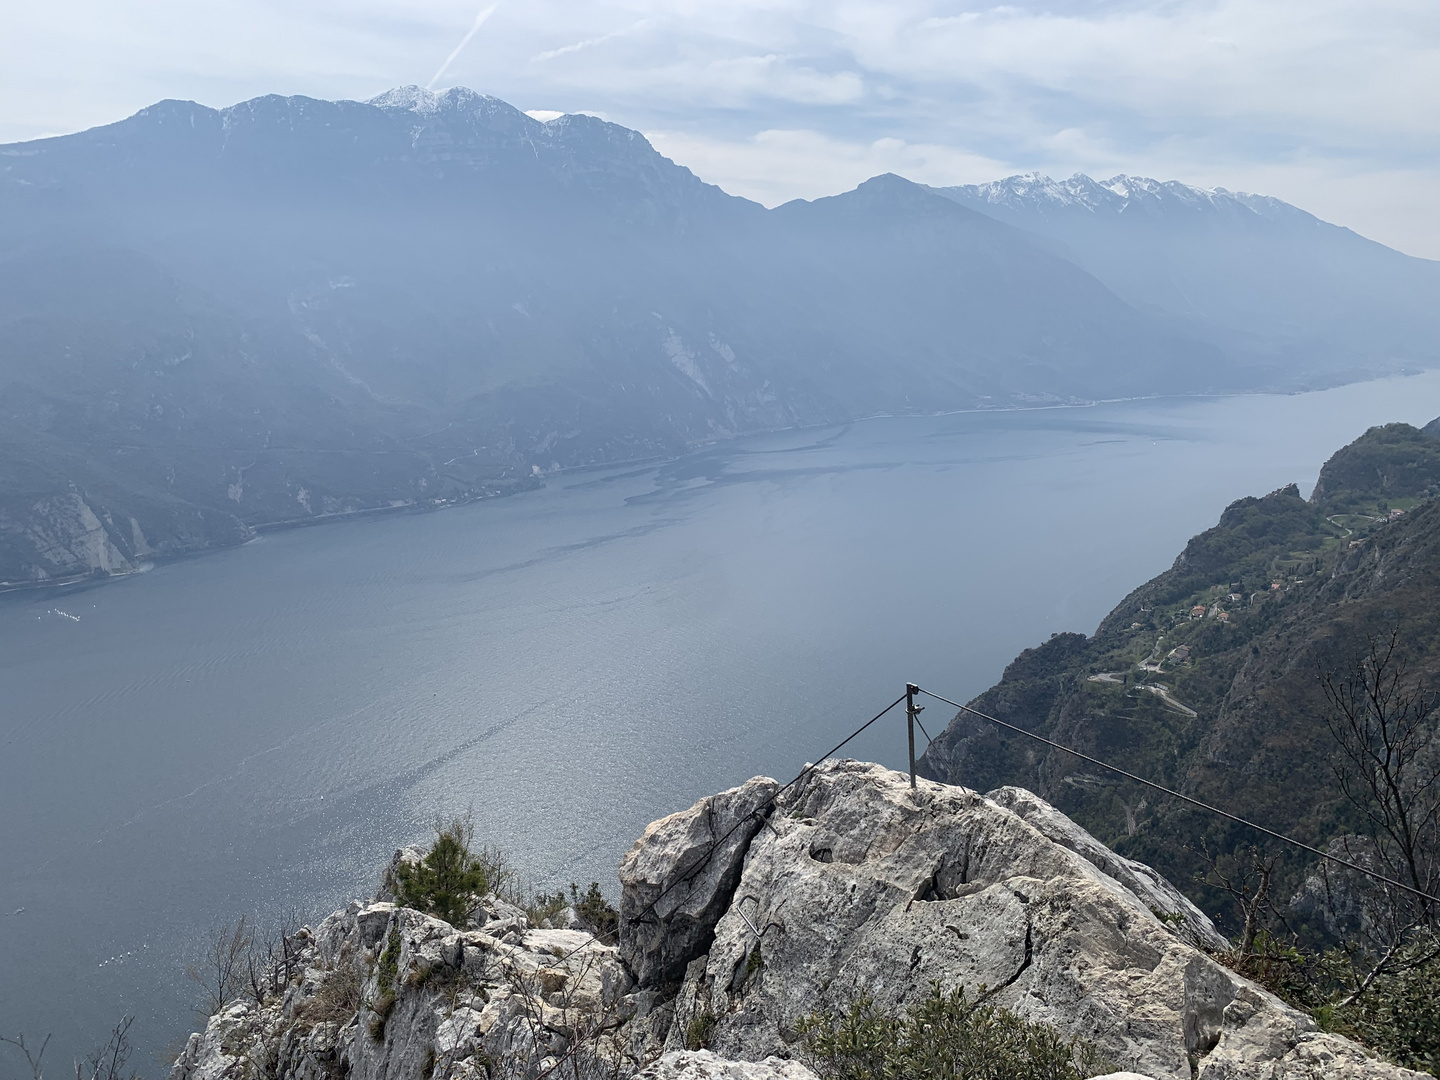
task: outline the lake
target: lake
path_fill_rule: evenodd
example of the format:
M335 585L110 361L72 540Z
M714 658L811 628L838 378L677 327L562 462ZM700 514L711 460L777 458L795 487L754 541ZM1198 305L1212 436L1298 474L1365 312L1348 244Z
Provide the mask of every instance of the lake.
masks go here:
M394 848L425 836L437 815L472 810L482 839L503 849L536 888L599 880L614 899L616 863L647 822L760 772L786 779L900 694L907 679L962 700L991 685L1018 651L1064 629L1088 631L1132 588L1159 571L1232 500L1297 481L1307 493L1324 459L1375 422L1426 422L1440 412L1440 372L1299 395L1123 402L1092 407L887 419L739 440L664 464L554 475L542 490L428 514L399 515L290 532L109 583L0 599L0 1032L55 1033L46 1061L59 1070L132 1012L141 1072L160 1075L158 1056L191 1029L197 990L182 975L212 926L247 911L266 919L294 906L313 919L371 891ZM898 712L846 749L853 756L904 765L904 723Z

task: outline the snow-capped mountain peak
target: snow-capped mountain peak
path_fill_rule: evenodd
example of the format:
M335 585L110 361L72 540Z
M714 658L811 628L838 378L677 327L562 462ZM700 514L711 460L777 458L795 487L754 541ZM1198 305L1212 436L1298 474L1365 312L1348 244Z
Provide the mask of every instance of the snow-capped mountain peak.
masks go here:
M1059 214L1101 215L1168 214L1220 213L1242 216L1256 215L1271 219L1309 215L1278 199L1233 191L1221 187L1203 188L1177 181L1161 181L1148 177L1119 174L1098 181L1079 171L1063 181L1035 172L1027 172L983 184L937 189L943 194L962 203L981 209L1048 216Z
M402 87L394 88L369 100L365 103L385 109L404 109L420 113L433 113L438 111L439 96L415 84Z
M365 103L389 111L407 111L427 120L448 115L463 117L486 118L500 115L509 120L528 124L537 123L506 102L493 96L481 94L466 87L451 87L437 94L414 84L392 89Z

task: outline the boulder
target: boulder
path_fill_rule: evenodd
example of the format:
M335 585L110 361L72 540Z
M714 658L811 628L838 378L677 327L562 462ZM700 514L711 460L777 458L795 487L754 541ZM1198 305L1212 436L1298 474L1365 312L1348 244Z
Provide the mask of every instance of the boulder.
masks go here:
M652 823L623 859L620 868L621 893L619 953L641 988L652 989L679 982L689 962L707 951L714 926L731 901L746 850L757 831L764 825L779 784L768 778L754 778L743 785L702 799L689 809Z
M1155 912L1169 918L1193 944L1210 951L1220 951L1229 947L1228 940L1215 929L1212 921L1179 890L1150 866L1118 855L1061 812L1028 790L1008 785L990 792L987 798L1013 812L1033 826L1049 840L1076 853L1129 890Z
M1311 1019L1209 957L1153 898L1172 894L1125 859L1109 864L1144 892L1143 897L1100 867L1102 853L1078 854L1087 836L1038 799L1027 803L1025 817L976 792L926 781L912 792L906 776L875 765L837 760L819 765L803 782L779 795L767 822L716 876L685 928L691 950L709 939L707 951L688 964L667 1038L667 1050L683 1049L689 1032L704 1031L709 1049L726 1058L753 1062L803 1053L796 1022L818 1010L839 1010L863 995L892 1010L928 995L932 983L980 991L1024 1017L1095 1044L1113 1064L1162 1080L1320 1080L1348 1067L1374 1079L1420 1076L1379 1062L1349 1042L1319 1033ZM626 866L647 868L625 883L668 881L681 857L703 848L695 810L652 827L626 858ZM631 932L625 960L634 973L672 971L683 950L656 955L665 942ZM736 885L723 897L717 888L736 863L742 867ZM622 920L644 902L639 895L622 898ZM702 914L719 909L720 917L708 928Z

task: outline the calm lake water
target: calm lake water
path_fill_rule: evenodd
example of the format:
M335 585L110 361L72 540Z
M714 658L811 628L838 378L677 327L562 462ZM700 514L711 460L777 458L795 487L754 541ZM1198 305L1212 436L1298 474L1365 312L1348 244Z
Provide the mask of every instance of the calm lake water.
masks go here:
M294 905L313 917L369 893L394 847L424 836L435 815L473 809L482 837L506 850L535 886L599 880L613 896L616 863L647 822L760 772L786 779L901 692L907 678L962 700L991 684L1015 653L1059 630L1090 630L1128 590L1159 571L1233 499L1298 481L1307 493L1325 457L1375 422L1425 422L1440 413L1440 372L1305 395L1127 403L1089 408L893 419L747 439L663 465L558 476L537 492L427 515L399 516L286 533L98 587L4 599L0 613L0 1032L54 1033L52 1068L92 1046L122 1013L134 1013L141 1071L160 1075L156 1055L191 1028L195 989L181 973L211 925L245 911L267 916ZM897 717L851 745L855 756L903 764L905 729Z

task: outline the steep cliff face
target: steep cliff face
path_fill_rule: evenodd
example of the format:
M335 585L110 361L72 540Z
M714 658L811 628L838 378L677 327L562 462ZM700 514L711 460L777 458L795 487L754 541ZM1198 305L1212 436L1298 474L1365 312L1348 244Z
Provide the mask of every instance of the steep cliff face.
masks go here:
M1344 830L1346 817L1329 762L1333 745L1320 675L1342 670L1374 640L1397 632L1414 676L1432 679L1440 670L1440 500L1428 497L1440 480L1440 443L1406 424L1375 428L1327 461L1312 499L1304 501L1295 485L1230 505L1217 525L1192 539L1172 567L1122 599L1091 636L1063 633L1017 657L997 684L970 703L975 709L1316 845ZM988 787L1013 783L1035 790L1120 852L1153 865L1214 911L1230 906L1200 883L1199 837L1217 851L1241 850L1256 840L1242 825L1225 825L1130 782L963 713L938 735L921 760L923 773L946 782ZM1308 860L1277 850L1285 888L1298 887L1308 870Z
M530 927L522 914L495 901L468 927L457 927L389 903L355 904L299 936L299 967L279 993L231 1003L189 1040L171 1080L417 1080L563 1076L685 1080L812 1080L799 1021L819 1009L841 1008L862 994L897 1009L940 985L981 987L1021 1016L1093 1042L1116 1064L1157 1080L1400 1080L1420 1075L1386 1065L1215 962L1200 946L1218 940L1208 920L1149 868L1121 860L1035 796L1012 790L990 796L926 781L912 792L906 777L873 765L841 760L822 764L789 790L761 777L653 824L624 859L619 948L579 930Z
M135 572L148 559L240 543L252 536L251 530L232 515L200 507L129 505L127 511L112 511L102 500L74 490L37 496L0 498L0 588L69 581L88 576L107 576ZM135 514L145 516L144 525Z

